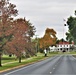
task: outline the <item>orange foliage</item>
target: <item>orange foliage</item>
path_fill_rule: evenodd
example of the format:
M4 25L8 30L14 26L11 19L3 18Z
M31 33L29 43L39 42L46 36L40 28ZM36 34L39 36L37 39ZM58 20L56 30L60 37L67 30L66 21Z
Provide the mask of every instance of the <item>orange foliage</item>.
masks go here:
M45 31L45 34L42 39L41 37L39 41L40 47L40 48L44 48L43 49L50 46L55 44L56 42L56 32L52 29L47 28Z

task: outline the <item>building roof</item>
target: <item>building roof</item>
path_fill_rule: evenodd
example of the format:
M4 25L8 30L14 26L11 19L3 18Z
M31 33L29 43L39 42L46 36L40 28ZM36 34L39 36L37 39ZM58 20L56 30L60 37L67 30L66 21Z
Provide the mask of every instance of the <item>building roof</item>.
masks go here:
M70 44L70 43L66 41L64 42L59 42L59 44ZM74 44L74 42L71 43Z
M68 42L59 42L59 44L71 44Z

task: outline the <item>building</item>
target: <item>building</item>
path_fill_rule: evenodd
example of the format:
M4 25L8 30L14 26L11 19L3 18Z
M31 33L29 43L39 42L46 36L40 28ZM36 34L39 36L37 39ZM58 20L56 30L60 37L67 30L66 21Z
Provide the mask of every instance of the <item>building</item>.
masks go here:
M58 51L63 51L64 50L69 51L71 47L72 48L74 45L74 43L70 44L69 42L59 42L59 44L57 44Z
M58 48L54 46L50 47L52 46L48 47L50 48L50 52L58 51Z

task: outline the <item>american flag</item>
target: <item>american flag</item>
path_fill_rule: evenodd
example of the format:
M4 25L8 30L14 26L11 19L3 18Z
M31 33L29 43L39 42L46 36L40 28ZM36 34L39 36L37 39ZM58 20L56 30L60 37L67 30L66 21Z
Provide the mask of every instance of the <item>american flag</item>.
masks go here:
M66 21L64 18L63 21Z
M66 21L67 20L63 19L64 23L65 21L64 26L66 26Z

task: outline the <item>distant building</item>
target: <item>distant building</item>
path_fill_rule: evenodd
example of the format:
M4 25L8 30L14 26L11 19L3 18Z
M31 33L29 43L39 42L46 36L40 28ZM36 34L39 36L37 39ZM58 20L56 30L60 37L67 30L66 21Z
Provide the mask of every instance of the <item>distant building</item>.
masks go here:
M58 51L56 50L58 49L54 46L50 47L52 46L48 47L50 48L50 52Z
M69 42L59 42L59 44L57 44L58 51L63 51L64 50L69 51L72 46L73 48L74 44L75 43L70 44Z

